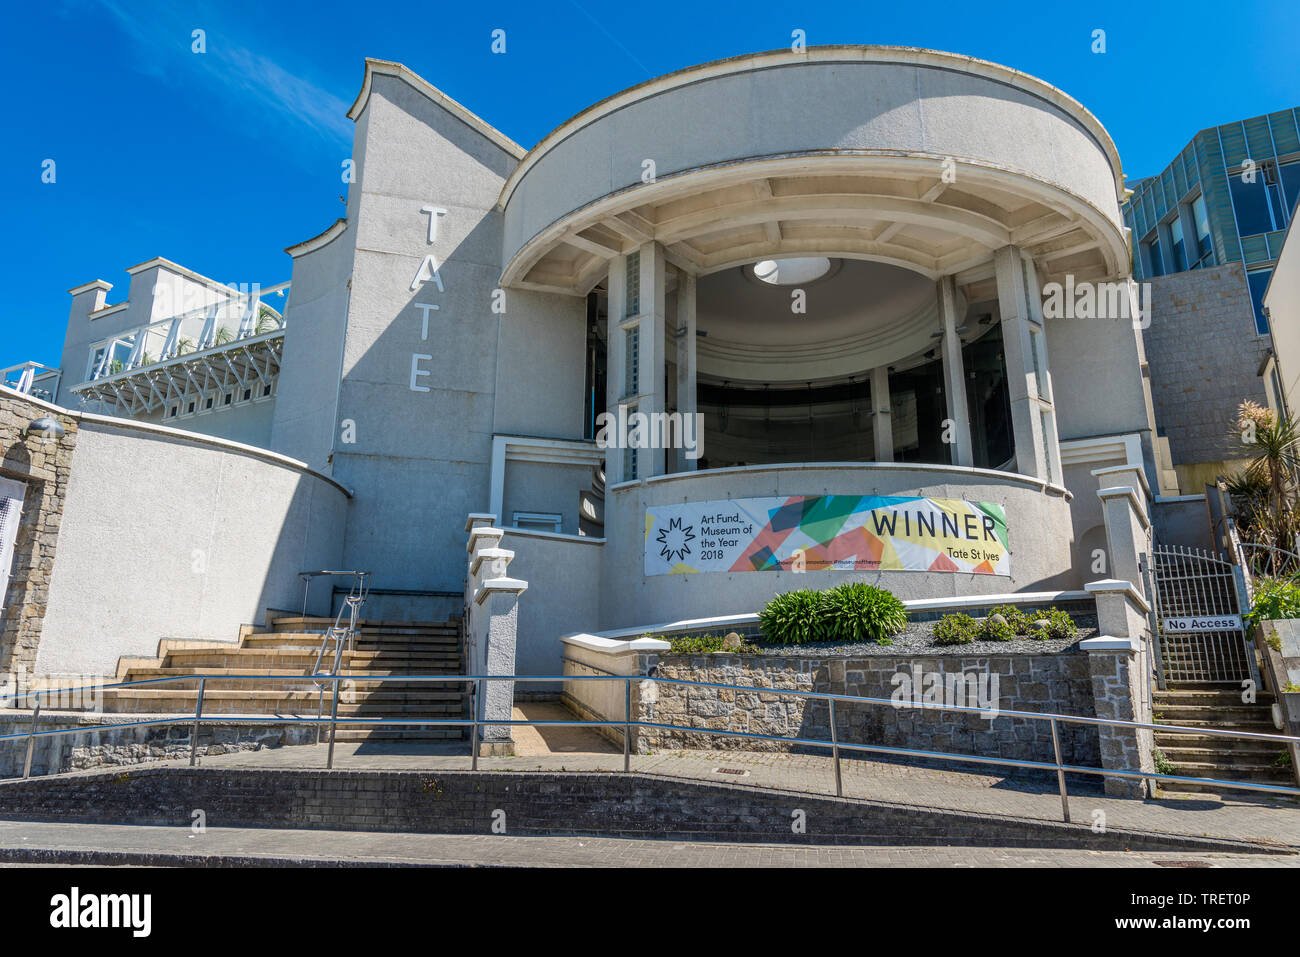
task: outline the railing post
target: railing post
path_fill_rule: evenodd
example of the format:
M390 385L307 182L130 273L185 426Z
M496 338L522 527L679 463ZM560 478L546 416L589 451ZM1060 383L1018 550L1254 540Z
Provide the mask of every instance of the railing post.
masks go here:
M471 745L471 751L472 759L471 770L477 771L478 767L479 733L479 710L481 698L481 687L482 679L476 678L473 683Z
M327 769L332 769L335 746L336 734L339 687L339 677L336 673L332 678L332 703L327 762Z
M197 699L195 716L192 728L191 741L191 751L189 764L191 767L195 766L196 760L196 752L202 712L202 707L205 690L206 677L200 677L200 681L198 695Z
M630 719L631 697L631 676L625 678L625 712L623 752L624 756L624 773L630 772L630 732L631 724Z
M829 717L835 780L837 797L843 797L840 755L836 726L835 699L829 698Z
M33 757L34 745L34 736L39 719L41 706L41 700L40 693L37 692L35 705L31 723L29 727L23 776L24 780L29 777Z
M1057 718L1051 718L1050 722L1055 758L1057 768L1058 784L1060 792L1063 812L1065 822L1069 824L1071 820L1064 772L1060 746L1057 722Z

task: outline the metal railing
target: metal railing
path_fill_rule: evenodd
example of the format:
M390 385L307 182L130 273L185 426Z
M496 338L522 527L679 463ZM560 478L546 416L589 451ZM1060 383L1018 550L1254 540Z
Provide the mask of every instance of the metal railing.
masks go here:
M61 376L61 369L47 366L35 361L29 361L0 370L0 381L5 386L14 390L52 403L56 402Z
M775 689L639 675L365 675L366 682L440 683L473 684L475 706L469 719L398 717L338 716L340 682L356 680L355 676L215 675L165 677L60 691L104 690L199 678L198 697L194 713L94 726L38 731L42 691L3 695L0 699L36 699L29 731L0 736L0 742L26 740L23 778L29 778L35 738L73 734L97 733L122 728L192 723L189 764L193 767L197 758L199 729L203 722L221 721L254 724L312 724L330 727L326 768L333 768L337 726L467 727L470 731L471 770L477 770L482 729L518 726L616 728L623 730L623 772L630 772L632 728L645 728L831 749L837 797L843 797L841 754L846 751L1023 768L1056 773L1064 821L1071 822L1065 774L1173 782L1300 797L1300 788L1248 782L1066 764L1062 757L1059 728L1062 723L1268 741L1288 746L1293 762L1300 758L1300 736L1157 724L1053 713L1001 710L990 718L987 708L914 701L903 704L887 699L808 691ZM894 711L915 708L979 714L989 721L1010 718L1049 722L1055 761L1049 762L845 742L839 739L835 704L884 706ZM830 739L793 737L727 730L688 727L643 720L632 717L632 686L634 682L778 695L827 702ZM624 715L622 720L548 720L488 718L480 713L482 683L491 681L522 682L619 681L624 683ZM236 713L202 714L207 678L229 681L301 680L304 676L333 683L330 718Z
M337 675L340 670L344 646L353 651L358 626L360 610L368 596L372 573L365 571L323 571L299 573L304 582L303 617L306 618L307 592L312 578L323 576L350 576L351 584L332 625L325 631L312 668L312 676L319 675L321 663L332 641L334 648L334 657L330 674ZM314 684L318 692L318 718L323 714L324 683L317 680ZM337 687L336 683L334 708L337 709ZM346 612L348 621L345 626L342 621ZM319 744L319 728L317 738Z
M1247 542L1236 543L1241 553L1241 566L1246 570L1248 579L1253 585L1253 580L1258 577L1289 578L1300 576L1300 554L1268 544Z

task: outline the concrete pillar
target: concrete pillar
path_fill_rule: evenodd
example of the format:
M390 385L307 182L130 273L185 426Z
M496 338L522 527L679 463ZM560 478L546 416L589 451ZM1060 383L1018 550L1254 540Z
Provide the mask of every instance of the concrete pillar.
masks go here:
M519 596L528 587L526 582L508 576L508 567L514 556L514 552L498 547L505 531L473 521L487 516L471 516L469 549L470 553L466 589L469 598L466 622L469 672L478 675L514 675L516 667L517 606ZM513 681L483 681L479 690L481 694L475 705L482 721L510 720L513 712ZM480 730L480 751L486 754L511 754L513 747L509 725L483 725Z
M1141 569L1141 558L1148 553L1150 523L1142 492L1144 481L1128 485L1106 485L1097 492L1101 501L1107 540L1108 564L1112 578L1132 583L1137 592L1146 598L1144 578Z
M606 411L617 417L619 404L625 402L630 383L626 361L628 336L626 324L628 305L627 271L629 257L621 255L610 259L607 285L608 303L606 360L607 364L607 384ZM623 450L616 442L605 448L606 487L623 481Z
M662 245L652 242L641 246L639 260L640 273L639 294L639 372L636 410L649 416L651 422L658 421L659 414L667 411L666 380L666 264ZM663 474L666 470L666 450L659 446L637 450L637 479Z
M888 366L880 366L872 369L870 391L872 406L872 422L876 462L892 462L894 454L893 446L891 405L888 370Z
M1112 578L1132 582L1137 591L1147 599L1145 577L1141 571L1142 556L1149 556L1151 538L1150 531L1150 488L1142 466L1135 464L1092 470L1092 475L1098 480L1107 537L1107 569Z
M942 357L948 418L952 439L952 464L969 467L973 465L973 450L961 339L956 330L964 318L964 303L958 295L954 278L946 275L937 283L939 310L943 326Z
M1005 246L994 253L1005 360L1008 378L1017 472L1055 483L1061 482L1059 454L1049 376L1047 372L1045 341L1038 287L1033 265L1017 246Z
M677 313L675 321L675 332L677 365L677 408L684 422L698 411L697 388L697 338L696 277L679 269L677 291ZM686 450L679 448L675 452L676 472L696 470L697 460L686 457ZM702 442L702 435L696 434L696 440Z

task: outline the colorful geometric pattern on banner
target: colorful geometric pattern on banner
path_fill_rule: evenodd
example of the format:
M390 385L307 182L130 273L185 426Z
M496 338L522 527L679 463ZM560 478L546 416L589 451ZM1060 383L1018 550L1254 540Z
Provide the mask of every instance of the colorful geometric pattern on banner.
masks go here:
M792 570L920 571L1010 576L1007 522L1003 507L995 503L916 497L829 495L821 496L768 497L678 504L648 508L645 519L645 575Z

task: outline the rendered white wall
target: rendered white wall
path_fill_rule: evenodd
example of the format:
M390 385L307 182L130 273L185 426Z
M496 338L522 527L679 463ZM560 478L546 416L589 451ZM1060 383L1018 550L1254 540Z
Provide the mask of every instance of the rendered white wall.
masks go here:
M267 608L299 610L302 592L298 572L336 566L340 562L346 495L338 486L305 470L210 441L83 419L74 452L37 664L38 674L113 674L120 655L155 655L160 638L236 640L240 624L261 622ZM319 609L324 611L326 589L319 589Z

